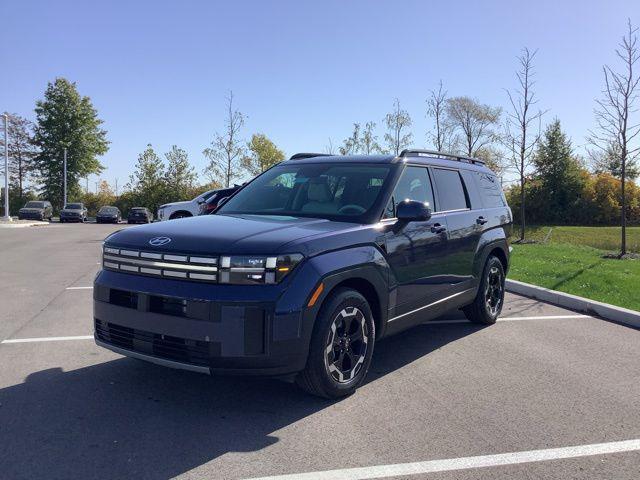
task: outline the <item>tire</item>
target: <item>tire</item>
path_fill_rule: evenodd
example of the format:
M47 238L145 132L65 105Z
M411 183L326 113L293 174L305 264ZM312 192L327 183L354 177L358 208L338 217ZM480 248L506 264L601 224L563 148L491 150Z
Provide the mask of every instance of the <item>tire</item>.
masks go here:
M364 381L370 365L375 341L375 322L368 302L358 291L342 288L330 295L324 302L316 319L310 343L309 354L305 368L296 378L297 385L310 394L331 399L335 399L353 394ZM334 348L329 350L330 344Z
M495 256L491 255L486 261L477 295L473 303L463 308L463 311L467 319L476 324L490 325L495 323L501 312L504 303L505 279L504 268L501 261Z

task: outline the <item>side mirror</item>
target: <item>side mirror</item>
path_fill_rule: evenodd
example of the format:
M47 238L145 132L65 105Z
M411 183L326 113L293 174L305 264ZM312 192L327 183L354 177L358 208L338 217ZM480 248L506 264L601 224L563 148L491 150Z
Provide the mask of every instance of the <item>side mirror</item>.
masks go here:
M428 203L421 202L413 200L404 200L397 205L396 210L396 216L399 222L407 223L415 221L427 221L431 218L432 214L431 208L429 207Z

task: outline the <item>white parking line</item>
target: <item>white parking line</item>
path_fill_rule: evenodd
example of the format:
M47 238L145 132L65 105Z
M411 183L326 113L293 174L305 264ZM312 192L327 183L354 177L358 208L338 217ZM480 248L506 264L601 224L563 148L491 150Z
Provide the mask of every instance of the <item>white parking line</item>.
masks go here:
M93 289L93 286L81 286L77 287L67 287L66 290L89 290Z
M582 457L616 453L636 451L640 450L640 439L622 441L527 451L490 455L467 457L419 462L333 470L252 478L251 480L366 480L440 472L455 471L475 468L490 467Z
M504 317L498 318L497 322L516 321L539 320L551 320L568 319L589 318L593 318L587 315L573 314L571 315L561 315L539 316ZM466 323L470 324L469 320L463 319L452 319L448 320L437 320L425 322L423 325L440 324L449 324Z
M89 340L94 338L93 335L86 335L82 336L75 336L53 337L27 338L17 339L10 339L4 340L0 343L4 344L21 343L45 342L58 341L81 340Z

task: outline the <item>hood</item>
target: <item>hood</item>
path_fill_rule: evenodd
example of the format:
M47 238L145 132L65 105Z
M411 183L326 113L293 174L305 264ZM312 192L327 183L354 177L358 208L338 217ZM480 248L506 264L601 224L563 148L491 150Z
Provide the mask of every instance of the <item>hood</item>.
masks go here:
M20 209L19 212L28 213L38 213L44 211L45 209L44 207L40 208L41 207L30 207L28 208L24 207Z
M205 215L127 228L119 231L108 237L104 242L110 245L151 251L197 253L205 255L228 254L254 254L307 253L304 242L299 241L305 238L330 235L335 233L348 231L360 226L351 223L333 222L323 219L292 217L237 215ZM148 243L153 237L170 237L170 242L161 247L153 247Z
M173 202L161 205L159 208L165 208L167 207L182 206L190 205L194 202L190 201L181 201L177 202Z
M64 209L59 212L61 213L82 213L83 210L81 209Z

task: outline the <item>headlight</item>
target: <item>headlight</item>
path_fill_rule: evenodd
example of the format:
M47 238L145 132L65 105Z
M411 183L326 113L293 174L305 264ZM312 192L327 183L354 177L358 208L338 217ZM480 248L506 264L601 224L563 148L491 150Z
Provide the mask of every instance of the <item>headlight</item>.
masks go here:
M278 256L224 256L220 258L219 279L219 283L226 284L273 284L278 283L284 279L304 257L300 254L287 254Z

